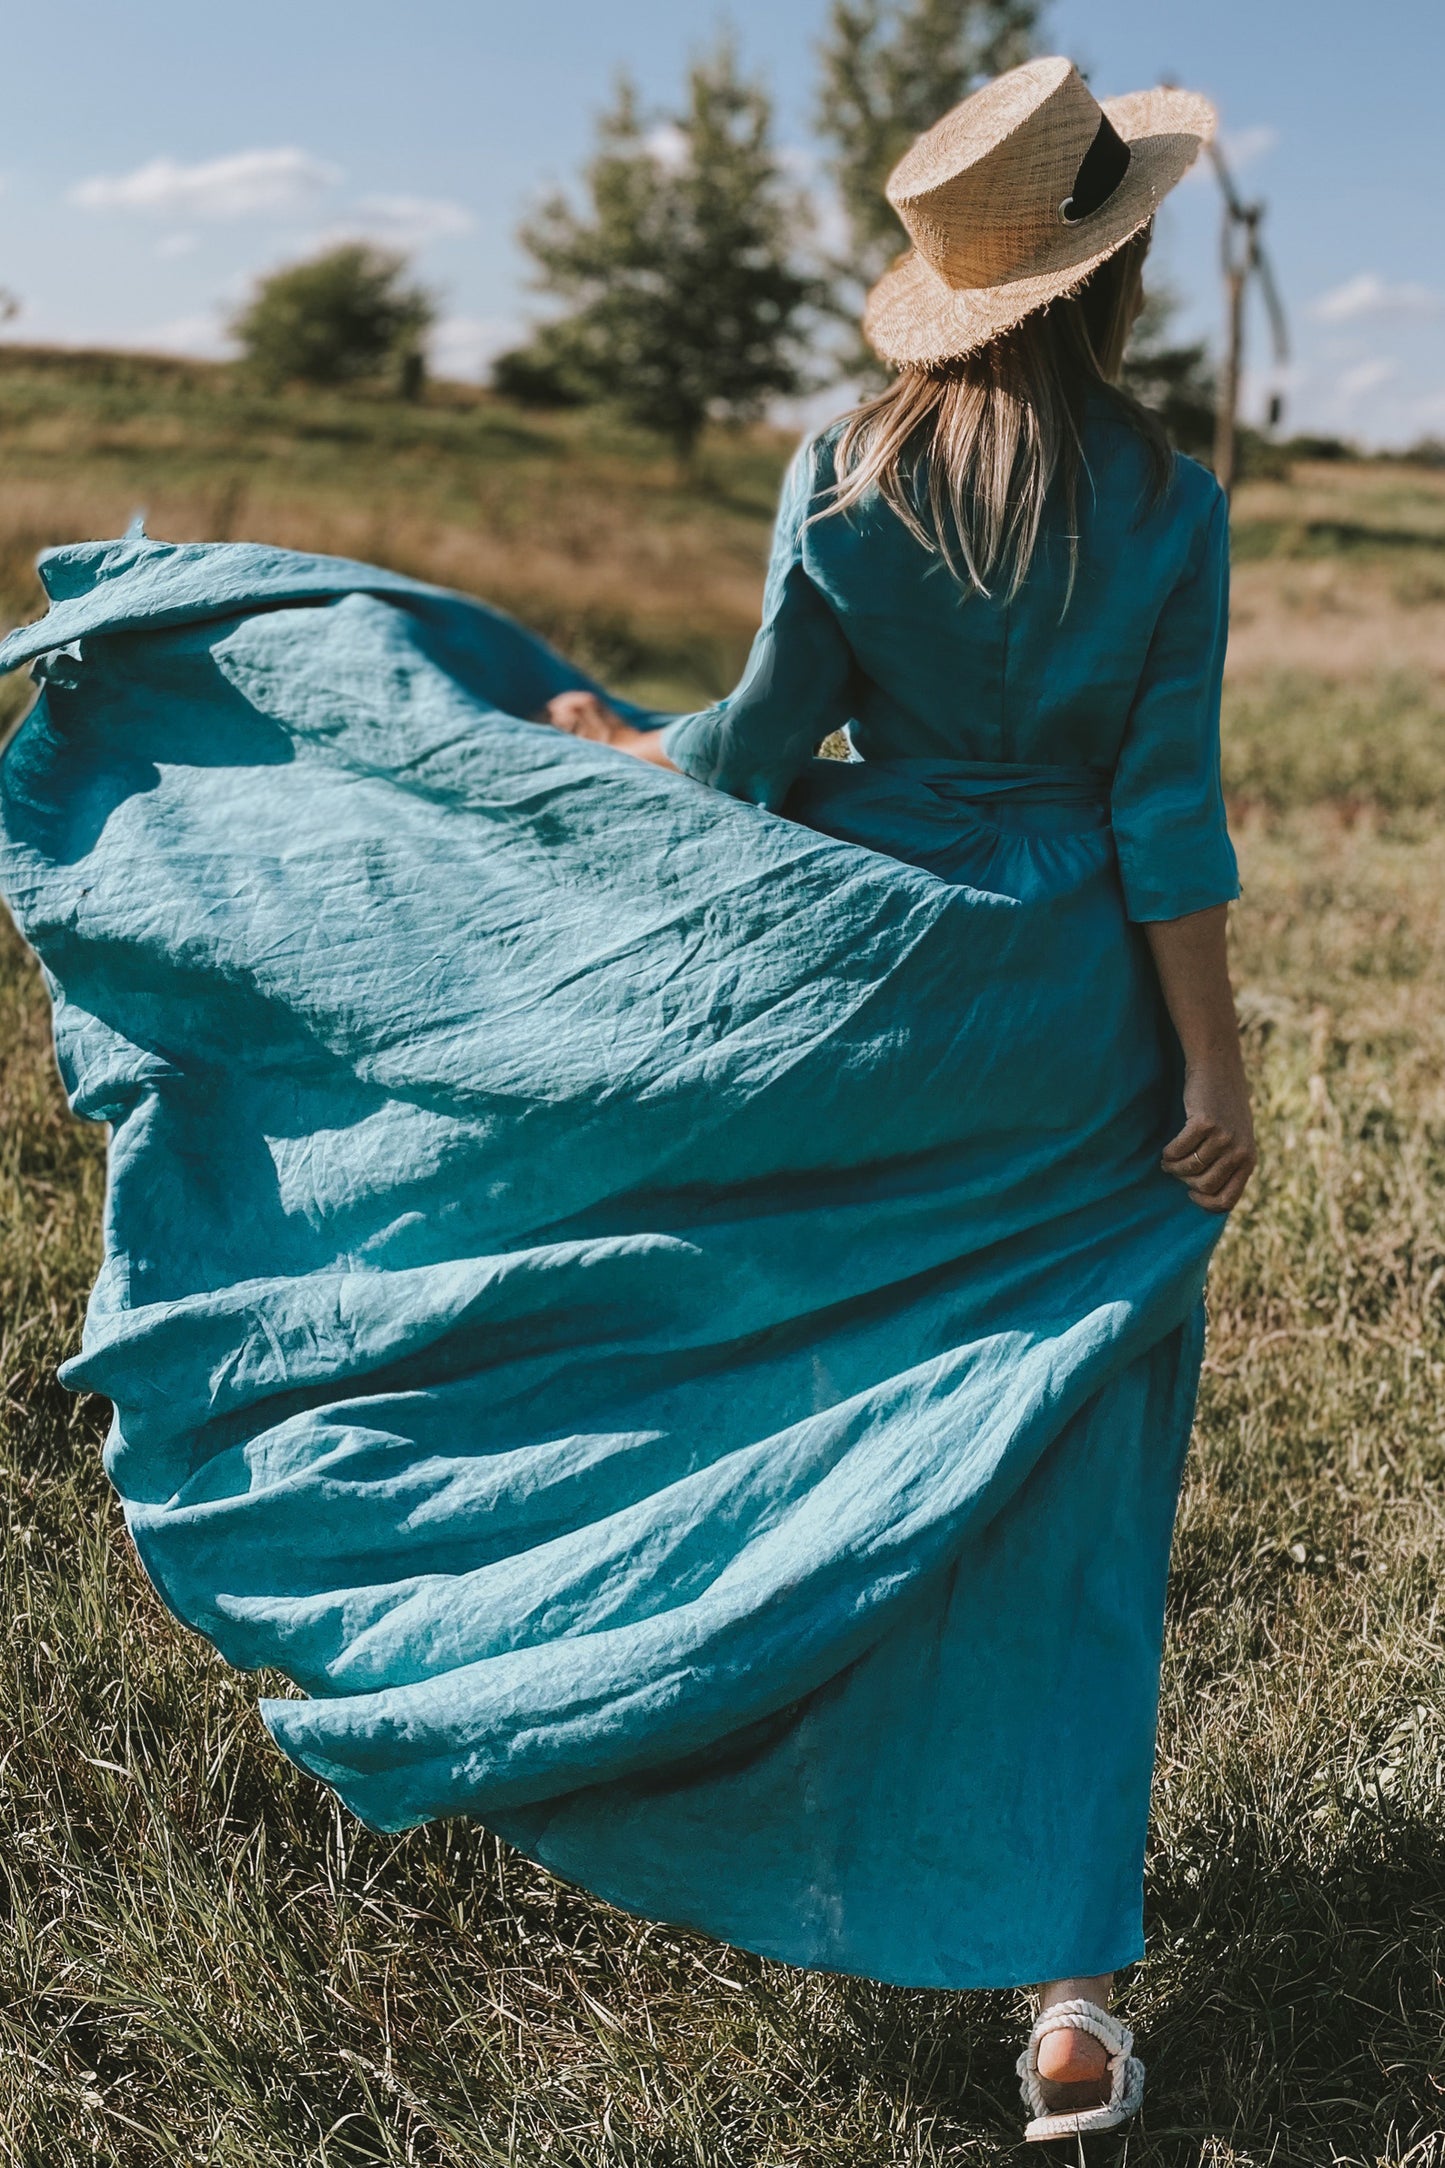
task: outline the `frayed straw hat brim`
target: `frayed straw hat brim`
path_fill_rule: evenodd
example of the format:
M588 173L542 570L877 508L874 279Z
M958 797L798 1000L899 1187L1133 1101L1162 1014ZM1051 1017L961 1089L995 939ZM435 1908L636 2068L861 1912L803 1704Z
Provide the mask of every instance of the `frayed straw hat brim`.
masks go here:
M876 284L867 298L863 332L880 357L901 367L936 367L968 355L1055 300L1072 292L1151 221L1165 195L1181 180L1214 132L1216 119L1210 102L1192 92L1159 89L1102 101L1101 109L1131 150L1128 170L1116 191L1098 211L1075 225L1061 225L1057 236L1019 276L989 287L953 287L917 250L909 250Z

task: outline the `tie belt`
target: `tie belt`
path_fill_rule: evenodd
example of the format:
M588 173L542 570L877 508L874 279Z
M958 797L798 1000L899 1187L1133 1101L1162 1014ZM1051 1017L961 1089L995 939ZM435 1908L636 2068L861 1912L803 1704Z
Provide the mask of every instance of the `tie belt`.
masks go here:
M1108 805L1112 778L1108 771L1081 765L1020 764L921 757L850 762L918 786L945 800L973 803L986 799L1037 805Z

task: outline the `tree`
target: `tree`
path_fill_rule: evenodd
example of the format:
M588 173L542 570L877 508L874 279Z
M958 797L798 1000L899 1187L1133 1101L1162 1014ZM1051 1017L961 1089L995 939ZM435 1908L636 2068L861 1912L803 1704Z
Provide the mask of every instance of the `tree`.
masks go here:
M1205 342L1173 343L1168 330L1179 303L1169 288L1151 284L1129 343L1121 378L1124 388L1161 418L1173 445L1192 456L1209 460L1213 446L1217 387Z
M538 286L568 305L565 313L542 327L527 346L500 359L493 382L555 403L579 397L612 403L631 419L665 434L688 463L707 419L742 420L757 414L770 398L803 389L803 328L820 291L795 259L802 205L786 182L771 143L771 101L759 86L740 79L733 50L726 42L690 70L686 112L665 120L643 114L626 79L600 124L598 150L585 172L586 207L578 209L562 194L549 199L522 229L522 242L538 267Z
M347 243L261 280L230 326L256 376L275 389L291 381L330 387L389 375L404 394L415 397L423 380L423 340L435 317L434 303L423 289L405 282L406 258L364 243Z
M1125 389L1159 416L1174 447L1210 465L1214 457L1217 380L1206 341L1174 342L1169 329L1179 304L1170 288L1151 283L1125 357L1121 380ZM1348 456L1348 449L1336 439L1291 439L1281 443L1263 430L1240 423L1236 431L1237 471L1241 478L1286 478L1291 458ZM1324 443L1332 448L1318 453L1309 447Z
M1030 57L1041 8L1040 0L833 0L821 50L822 73L816 115L817 131L832 148L828 163L850 231L847 265L835 266L838 314L856 323L862 287L871 287L908 240L883 191L887 176L914 138L988 78Z

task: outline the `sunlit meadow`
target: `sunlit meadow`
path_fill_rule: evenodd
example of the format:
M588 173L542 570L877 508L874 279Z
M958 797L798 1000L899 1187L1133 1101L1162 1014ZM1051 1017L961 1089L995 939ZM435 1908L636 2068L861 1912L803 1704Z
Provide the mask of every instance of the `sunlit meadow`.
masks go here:
M1439 1600L1445 1541L1445 475L1395 464L1336 464L1246 486L1239 501L1226 764L1245 884L1234 949L1261 1124L1262 1171L1219 1256L1203 1399L1176 1547L1149 1895L1151 1954L1126 1991L1151 2070L1146 2126L1130 2140L1134 2168L1445 2168L1445 1712ZM294 2168L413 2162L425 2168L802 2168L996 2164L1016 2156L1013 1998L907 1993L794 1973L609 1911L458 1823L390 1839L364 1833L268 1745L254 1693L170 1618L140 1577L97 1465L105 1411L55 1385L97 1258L104 1139L68 1117L51 1065L46 1004L33 963L8 931L0 947L0 1499L4 1527L0 1722L0 2158L27 2168ZM46 541L119 532L138 508L160 536L249 536L369 558L499 600L635 695L683 706L724 688L747 650L784 438L764 431L708 444L702 481L683 490L665 453L585 416L541 419L459 391L414 408L317 396L263 402L207 368L0 353L0 620L39 610L31 558ZM12 719L27 688L0 689Z

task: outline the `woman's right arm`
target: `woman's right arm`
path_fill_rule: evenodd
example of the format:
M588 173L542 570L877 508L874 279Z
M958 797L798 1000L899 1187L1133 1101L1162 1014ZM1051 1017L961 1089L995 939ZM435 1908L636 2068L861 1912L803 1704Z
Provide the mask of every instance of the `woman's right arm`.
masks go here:
M824 739L848 722L854 658L830 603L811 578L804 561L806 527L817 502L819 447L812 439L799 448L782 488L763 599L762 619L742 677L734 691L710 709L674 720L660 732L667 755L679 769L707 785L776 812Z
M1240 1198L1256 1163L1255 1142L1226 957L1227 904L1239 891L1227 826L1220 775L1219 709L1228 620L1228 505L1217 491L1190 563L1160 615L1115 772L1111 809L1126 910L1146 935L1165 1002L1182 1047L1185 1069L1185 1124L1164 1148L1161 1163L1206 1210L1228 1211Z
M1180 918L1146 923L1144 927L1167 1008L1183 1050L1185 1124L1163 1150L1160 1166L1183 1183L1196 1203L1210 1211L1225 1212L1237 1204L1257 1163L1253 1125L1227 962L1226 941L1227 905L1221 904Z
M762 618L742 679L734 691L709 709L678 717L660 729L643 730L629 724L592 692L566 692L551 700L543 714L554 726L689 776L713 788L776 811L825 738L842 728L849 719L852 655L834 612L803 564L803 537L813 503L815 448L811 441L801 448L784 482L765 589Z

